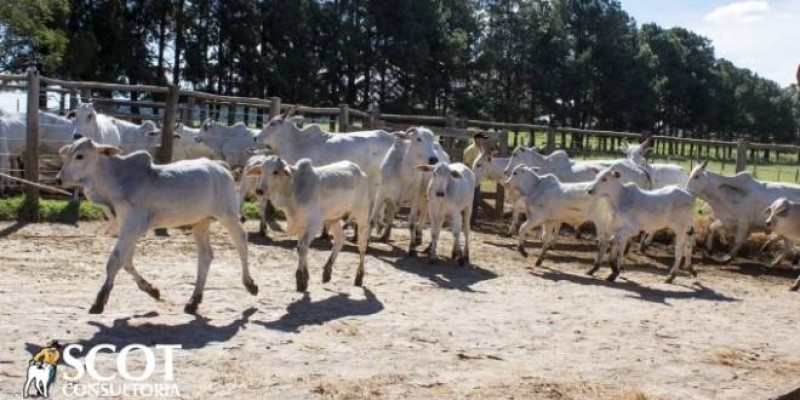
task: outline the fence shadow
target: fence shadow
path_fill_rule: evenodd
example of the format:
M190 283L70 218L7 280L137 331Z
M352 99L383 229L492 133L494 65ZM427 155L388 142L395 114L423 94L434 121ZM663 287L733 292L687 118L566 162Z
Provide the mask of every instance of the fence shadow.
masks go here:
M0 238L6 237L11 235L17 232L27 226L29 222L23 221L16 221L1 229L0 230Z
M287 306L286 313L276 320L267 322L255 321L253 323L269 329L287 332L299 332L301 327L308 325L321 325L330 321L346 317L371 315L381 312L384 308L383 304L369 289L364 288L365 299L352 299L348 293L338 293L322 300L312 301L308 292L304 293L302 297Z

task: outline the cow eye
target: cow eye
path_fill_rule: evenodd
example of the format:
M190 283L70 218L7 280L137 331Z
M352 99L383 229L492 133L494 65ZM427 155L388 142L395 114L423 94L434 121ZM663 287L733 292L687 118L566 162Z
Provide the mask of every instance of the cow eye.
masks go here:
M279 171L275 170L277 171L273 171L273 175L278 175L279 173Z
M417 141L420 142L423 140L421 138L417 138Z
M603 178L602 181L602 182L606 182L607 180L607 178Z
M695 178L693 179L698 179L699 177L699 175L697 175L693 177Z
M84 159L84 155L80 154L76 155L75 159L78 160L82 160Z
M480 168L482 164L478 163L480 164L476 164L476 168Z

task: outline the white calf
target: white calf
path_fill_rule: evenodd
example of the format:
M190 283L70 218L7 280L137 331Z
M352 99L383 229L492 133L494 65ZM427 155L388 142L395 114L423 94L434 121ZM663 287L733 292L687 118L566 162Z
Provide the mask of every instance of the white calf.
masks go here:
M429 250L429 258L432 262L436 260L439 234L446 218L450 218L451 228L454 238L452 258L457 260L461 266L469 262L470 217L472 213L473 196L476 182L474 173L466 166L460 163L448 164L438 162L435 166L427 165L416 166L419 170L434 173L426 188L428 215L431 226L431 244ZM460 237L461 232L464 236L464 245L462 251Z
M268 156L260 166L251 166L246 171L246 175L260 177L257 189L258 194L273 202L276 207L283 210L288 221L287 234L300 236L297 246L299 258L296 274L296 290L302 292L307 290L309 278L307 255L310 243L326 223L333 236L333 249L325 265L322 282L330 282L332 267L345 241L342 218L348 215L354 219L358 227L358 244L360 259L354 283L358 287L363 284L365 253L367 248L369 229L369 183L366 175L358 165L349 161L342 161L315 168L309 159L302 159L293 166L276 156Z

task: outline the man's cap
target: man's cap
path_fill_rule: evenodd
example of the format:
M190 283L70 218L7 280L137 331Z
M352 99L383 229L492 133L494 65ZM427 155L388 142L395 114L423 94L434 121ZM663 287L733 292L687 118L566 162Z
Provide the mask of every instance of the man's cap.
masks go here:
M473 139L489 139L489 136L484 132L479 132L474 135L473 134Z

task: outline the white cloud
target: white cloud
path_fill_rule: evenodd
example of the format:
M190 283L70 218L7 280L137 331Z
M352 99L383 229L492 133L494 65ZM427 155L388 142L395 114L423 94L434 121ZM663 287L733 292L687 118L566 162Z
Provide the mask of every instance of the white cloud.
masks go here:
M771 8L767 1L763 1L747 0L749 1L737 2L719 7L713 10L704 17L705 21L717 24L745 24L752 23L764 20L769 13Z
M777 81L783 87L795 82L795 76L800 58L798 51L798 40L800 36L796 27L796 21L800 20L800 2L793 0L771 0L771 6L763 2L751 1L731 4L717 8L689 28L711 39L717 56L729 59L740 67L749 68L761 76ZM731 10L733 5L741 5L746 3L763 3L762 10L766 7L765 11L755 11L752 5L744 8L752 11L735 13L731 11L722 12L721 10ZM743 10L742 5L737 10Z

